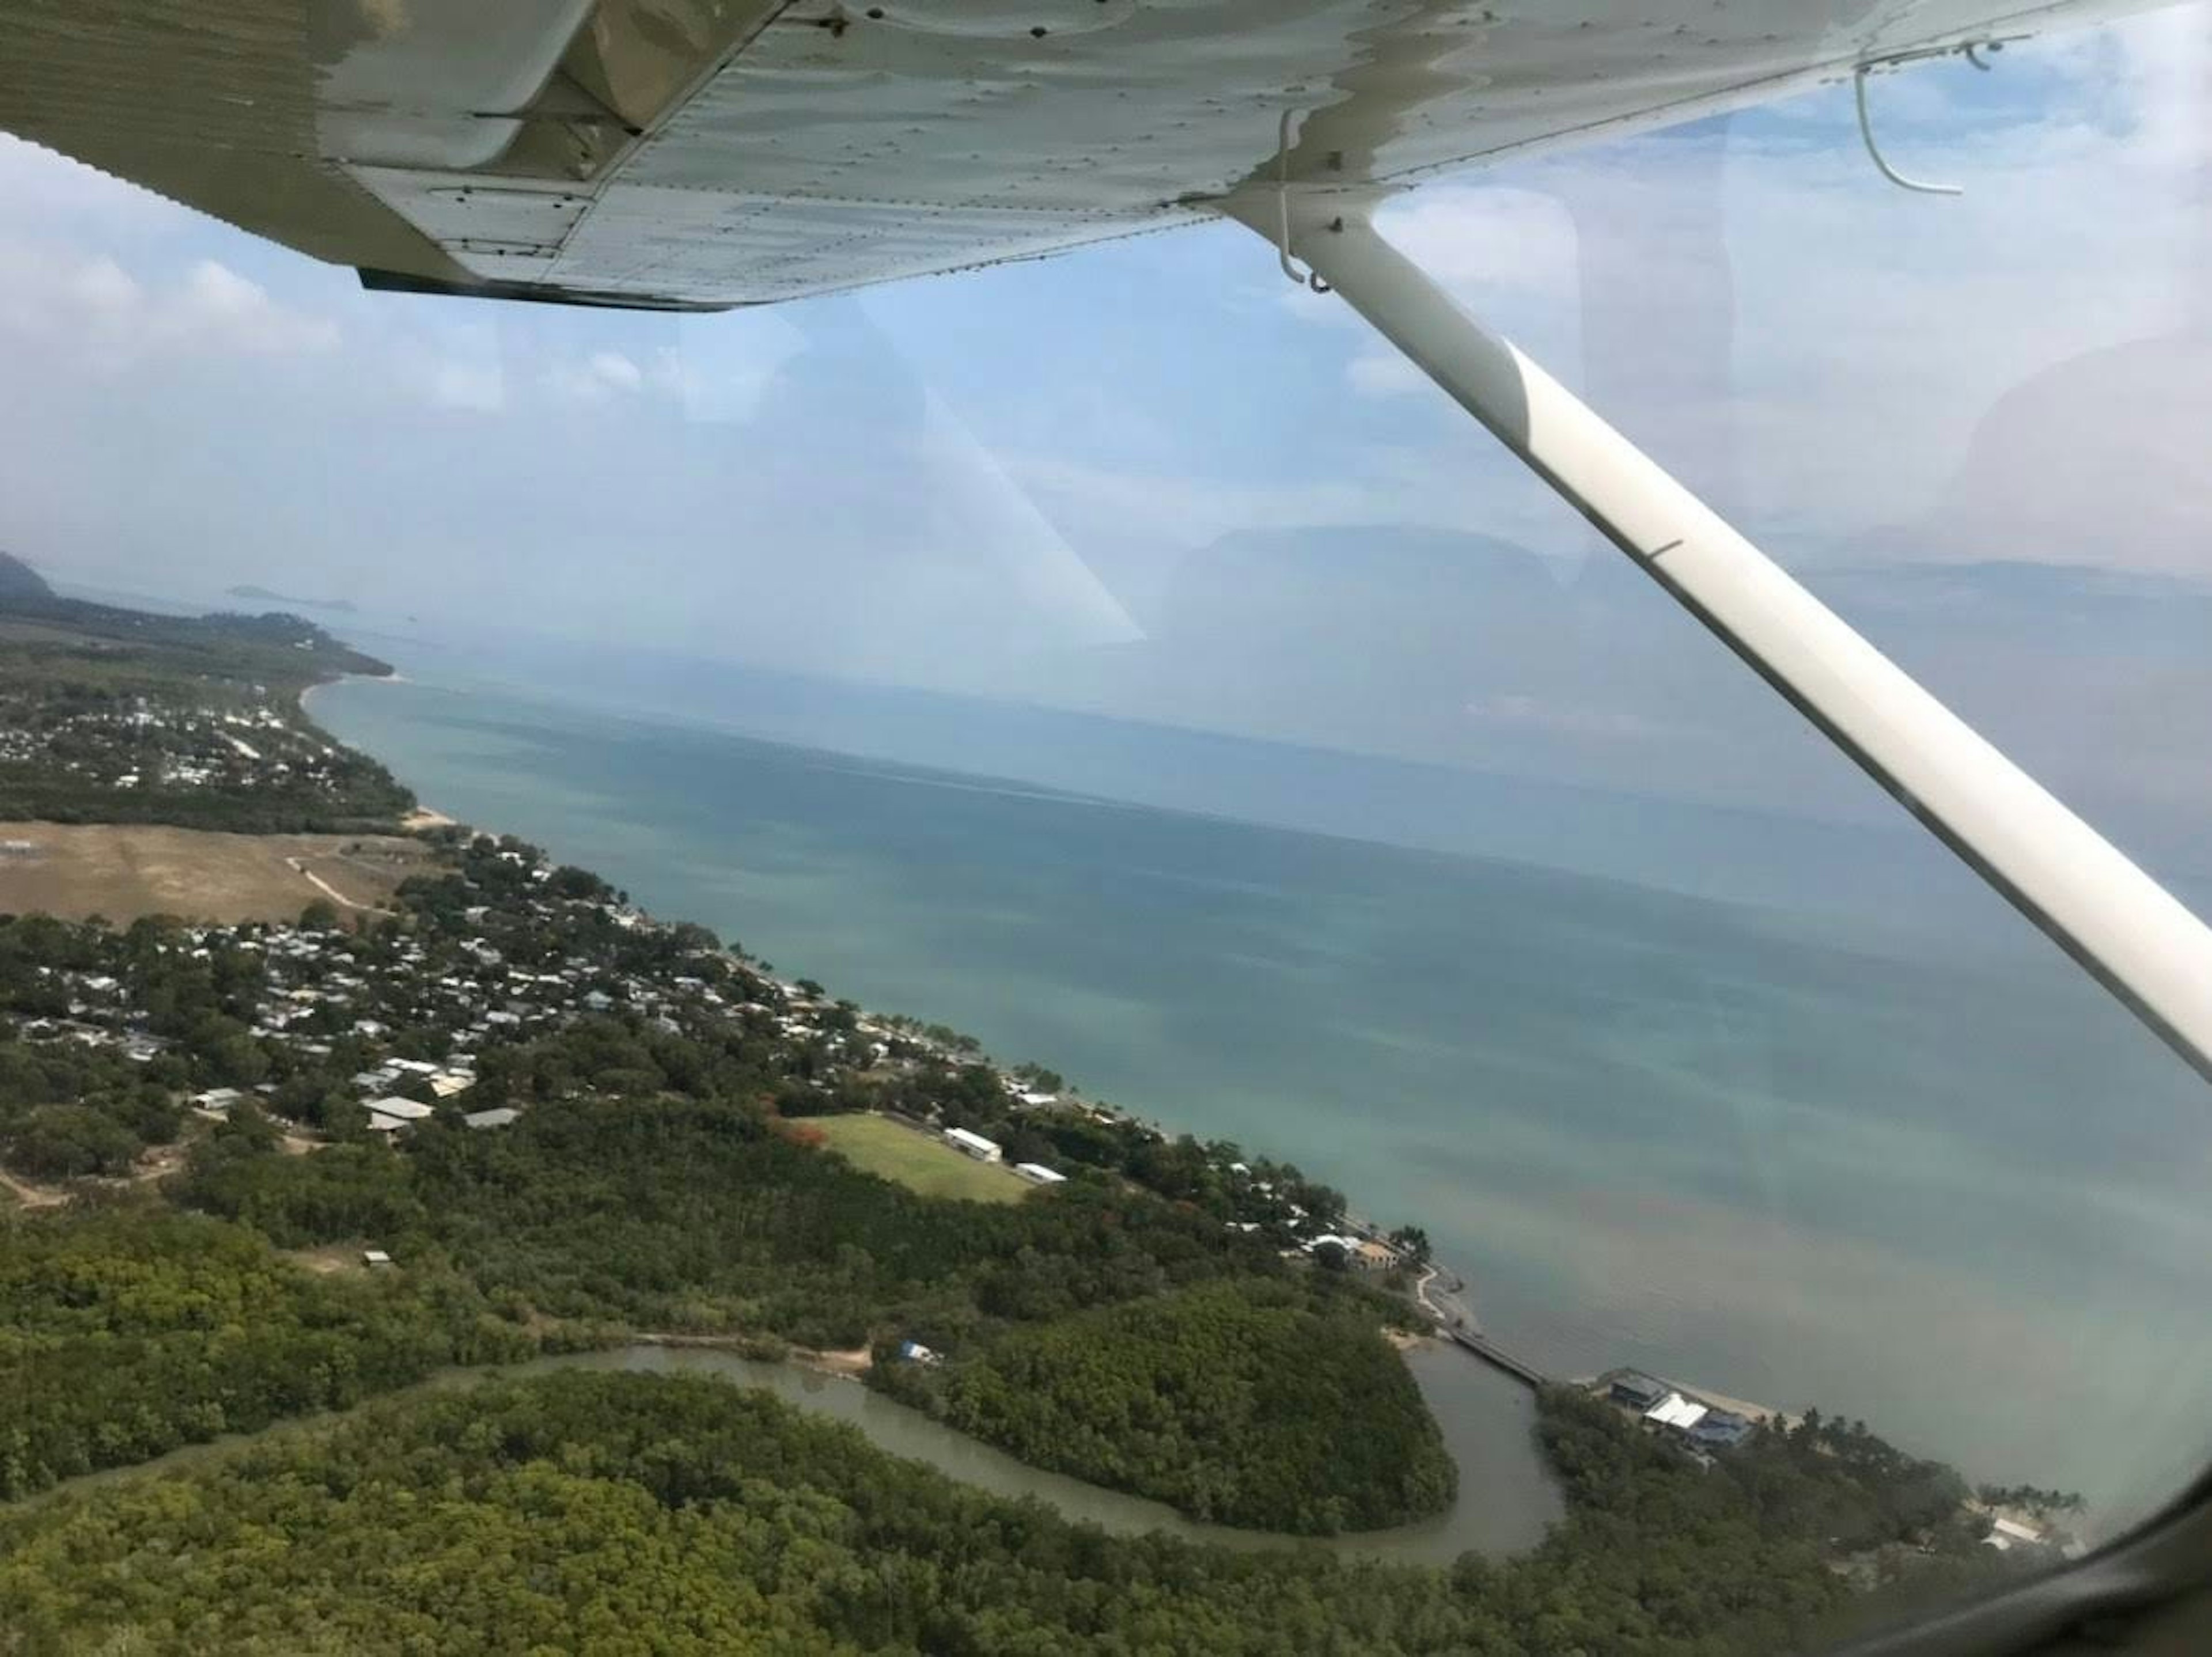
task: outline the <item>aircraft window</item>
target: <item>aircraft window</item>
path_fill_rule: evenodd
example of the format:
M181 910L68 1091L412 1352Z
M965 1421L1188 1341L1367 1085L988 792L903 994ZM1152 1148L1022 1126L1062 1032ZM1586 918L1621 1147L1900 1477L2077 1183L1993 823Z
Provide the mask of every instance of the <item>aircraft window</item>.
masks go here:
M2212 1161L2203 1074L1856 766L1644 568L1486 433L1329 282L1286 281L1267 238L1218 222L988 268L708 315L385 291L32 143L0 141L0 1350L22 1366L23 1425L0 1424L0 1620L41 1647L471 1648L1012 1648L1685 1653L1823 1649L2066 1569L2156 1517L2212 1464ZM1463 168L1381 207L1381 237L1593 409L2192 910L2212 917L2211 9L2191 6L1906 64L1832 85L1694 122Z

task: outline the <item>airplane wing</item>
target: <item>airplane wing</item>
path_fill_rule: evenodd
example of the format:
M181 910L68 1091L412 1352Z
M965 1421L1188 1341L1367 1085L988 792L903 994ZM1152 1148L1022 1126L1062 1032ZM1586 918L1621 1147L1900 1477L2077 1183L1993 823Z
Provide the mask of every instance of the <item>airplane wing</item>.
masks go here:
M1401 185L1444 169L1680 120L1766 99L1902 55L2134 9L2118 0L14 0L0 12L0 126L318 258L357 266L374 285L688 309L760 303L1060 251L1204 218L1237 186L1283 175L1301 191Z

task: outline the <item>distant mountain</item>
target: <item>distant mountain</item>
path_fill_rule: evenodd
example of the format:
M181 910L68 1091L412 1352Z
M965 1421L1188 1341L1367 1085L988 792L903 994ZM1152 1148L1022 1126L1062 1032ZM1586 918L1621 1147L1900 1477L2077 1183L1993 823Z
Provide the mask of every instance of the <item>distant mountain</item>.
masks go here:
M258 586L240 585L227 588L227 596L257 602L301 607L346 614L356 613L356 606L349 599L315 599L286 595Z
M1900 551L1904 537L1866 537L1861 549L1876 553L1875 559L1803 572L1805 583L1848 618L1905 647L1923 636L1951 651L1968 646L2201 664L2212 648L2212 586L2179 576L2053 562L1989 560L1966 562L1892 562L1880 555Z
M315 623L296 615L273 610L259 614L222 612L202 616L167 615L60 594L29 565L12 555L0 553L0 615L58 623L94 637L137 644L195 647L229 646L280 650L286 669L303 669L311 680L345 673L381 677L392 674L391 665L353 649Z
M52 600L56 596L50 584L30 566L13 555L0 550L0 600Z

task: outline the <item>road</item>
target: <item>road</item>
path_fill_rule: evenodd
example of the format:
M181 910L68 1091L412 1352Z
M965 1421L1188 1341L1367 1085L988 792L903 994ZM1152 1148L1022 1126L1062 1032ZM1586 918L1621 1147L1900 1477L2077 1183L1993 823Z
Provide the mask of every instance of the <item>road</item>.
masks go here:
M20 1203L26 1207L37 1207L59 1205L68 1200L67 1193L27 1183L0 1169L0 1185L14 1193Z
M1425 1267L1414 1290L1415 1301L1437 1321L1447 1328L1457 1328L1478 1334L1481 1333L1480 1323L1464 1296L1468 1287L1463 1280L1432 1264Z
M381 915L389 915L393 912L352 900L338 890L319 875L305 866L303 859L297 857L289 857L285 859L292 869L325 895L343 908Z

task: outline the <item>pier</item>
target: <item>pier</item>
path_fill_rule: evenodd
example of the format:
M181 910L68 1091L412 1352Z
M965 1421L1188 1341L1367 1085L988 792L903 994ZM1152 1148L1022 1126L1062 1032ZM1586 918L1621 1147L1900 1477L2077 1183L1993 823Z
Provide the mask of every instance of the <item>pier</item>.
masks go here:
M1548 1378L1531 1364L1501 1348L1486 1336L1462 1328L1451 1328L1440 1331L1462 1349L1534 1390L1548 1384Z
M1550 1379L1532 1364L1502 1348L1484 1333L1462 1296L1466 1288L1465 1281L1453 1275L1449 1290L1437 1288L1437 1280L1445 1274L1431 1262L1425 1270L1413 1289L1414 1300L1434 1321L1437 1332L1486 1363L1534 1389L1547 1385Z

